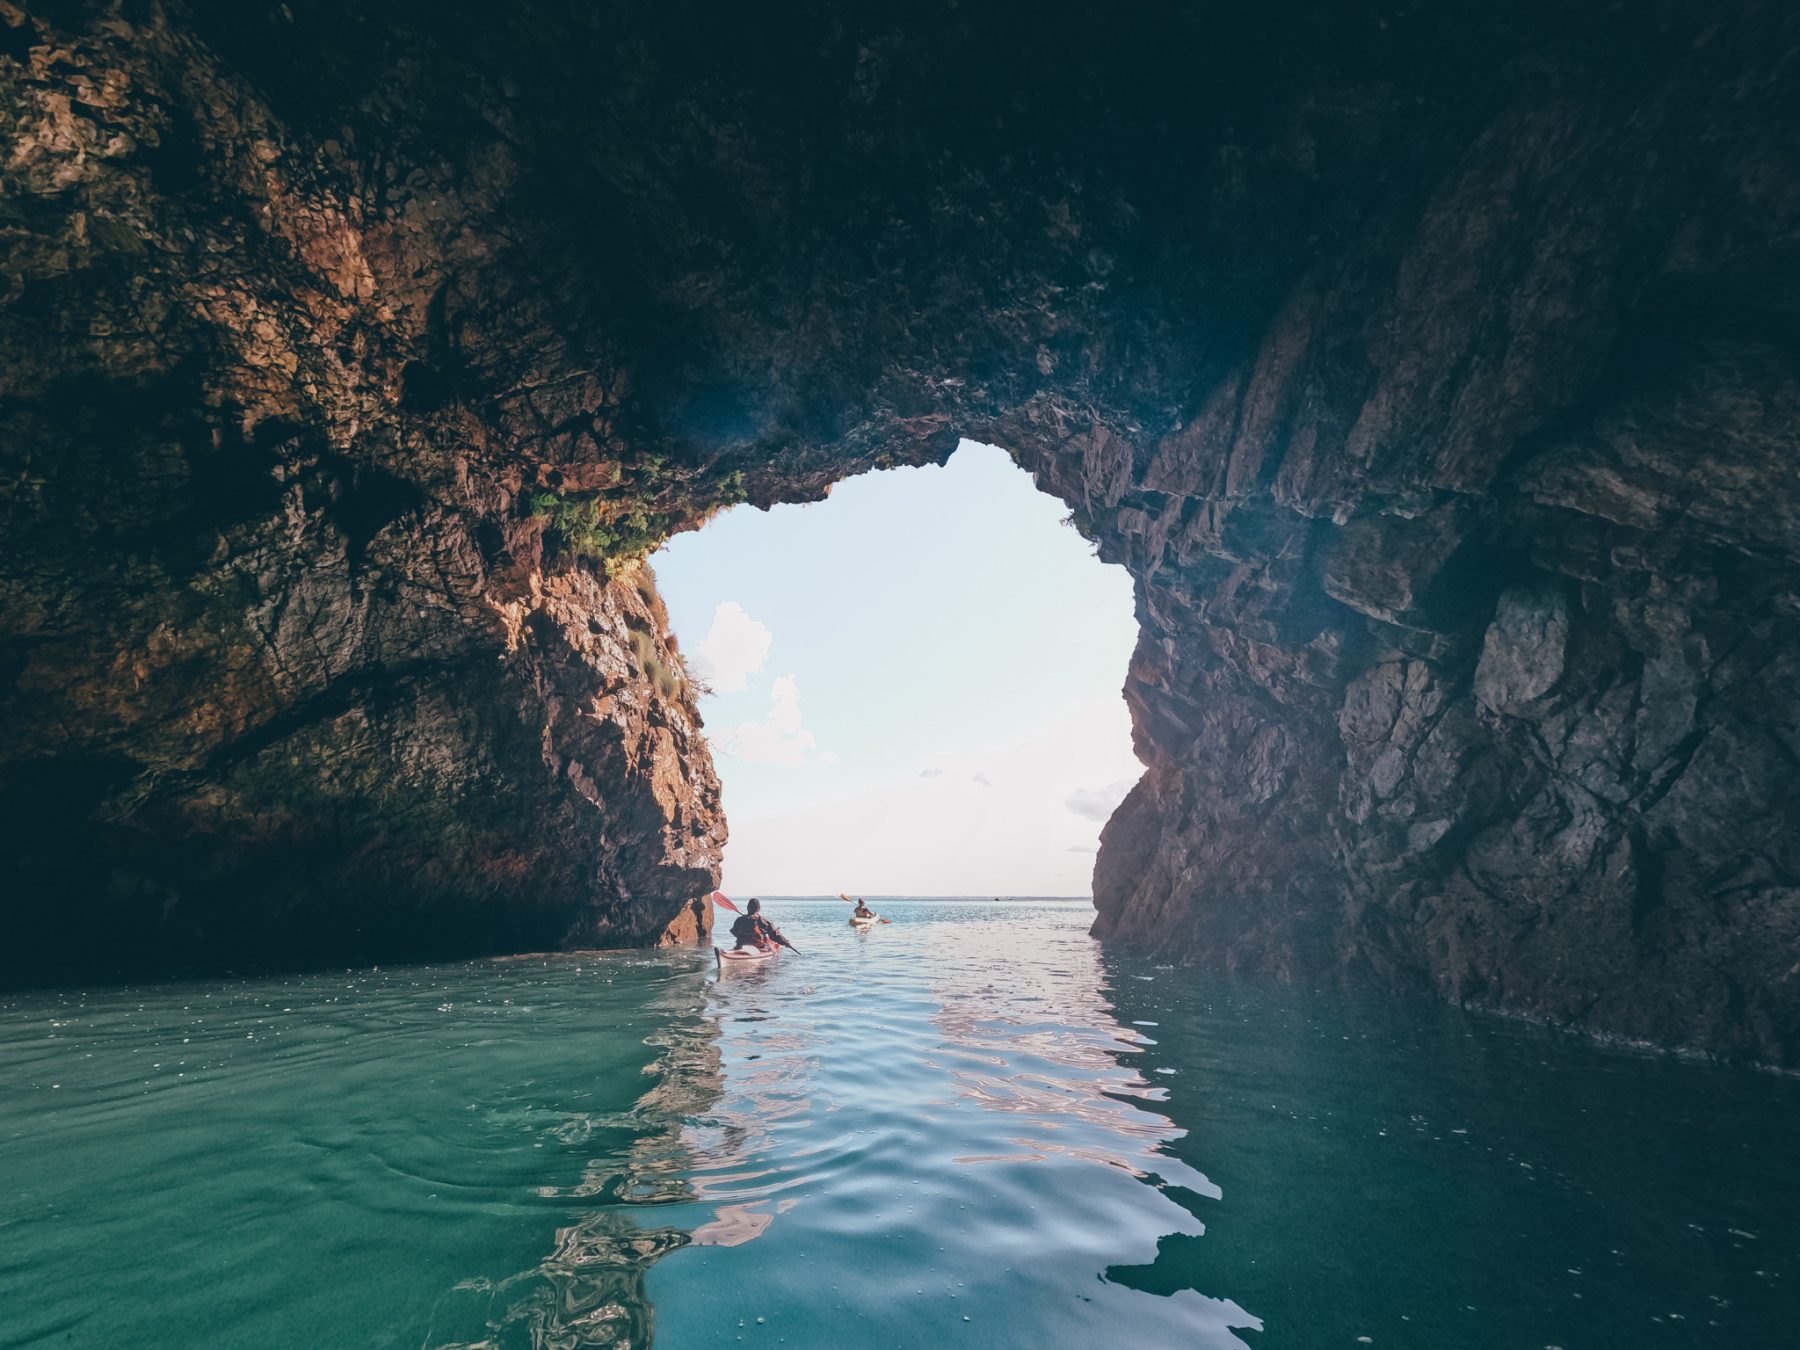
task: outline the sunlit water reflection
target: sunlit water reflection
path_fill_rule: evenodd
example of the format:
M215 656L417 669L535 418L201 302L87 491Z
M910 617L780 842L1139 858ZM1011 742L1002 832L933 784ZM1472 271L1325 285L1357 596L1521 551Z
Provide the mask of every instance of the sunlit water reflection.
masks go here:
M1800 1083L1612 1051L1439 1007L1234 984L1103 952L1086 937L1084 905L892 904L893 925L859 935L835 901L771 906L805 955L719 978L697 952L542 958L270 980L19 996L0 1006L0 1346L371 1346L558 1350L597 1346L1171 1346L1773 1346L1793 1344L1800 1245Z

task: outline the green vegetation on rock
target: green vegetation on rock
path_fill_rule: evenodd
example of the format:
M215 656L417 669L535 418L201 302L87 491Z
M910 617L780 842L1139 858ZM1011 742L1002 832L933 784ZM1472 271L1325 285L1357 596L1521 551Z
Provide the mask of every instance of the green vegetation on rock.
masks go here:
M543 491L530 498L531 515L546 520L548 527L571 552L607 563L640 557L654 549L669 533L674 523L669 516L624 503L610 504L598 498L569 496Z
M557 543L573 553L609 565L646 556L679 528L689 527L726 508L743 502L747 496L744 470L735 469L703 481L673 468L664 453L644 451L629 472L630 495L618 498L538 491L529 498L529 515L545 520Z

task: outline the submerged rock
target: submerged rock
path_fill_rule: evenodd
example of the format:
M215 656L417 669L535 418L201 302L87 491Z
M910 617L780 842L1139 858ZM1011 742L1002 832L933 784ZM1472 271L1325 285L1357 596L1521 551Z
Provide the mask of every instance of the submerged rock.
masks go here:
M963 434L1003 444L1135 584L1142 635L1124 688L1147 772L1107 827L1094 878L1098 933L1229 966L1306 978L1343 974L1642 1039L1792 1065L1800 1055L1800 640L1800 493L1794 471L1799 16L1781 4L1662 4L1584 17L1535 6L1273 6L1250 13L930 3L886 15L804 3L773 14L667 1L605 8L216 4L0 6L8 287L0 312L2 846L13 863L13 976L77 968L643 940L695 923L723 841L716 786L660 608L625 560L725 503L815 499L846 473L944 458Z

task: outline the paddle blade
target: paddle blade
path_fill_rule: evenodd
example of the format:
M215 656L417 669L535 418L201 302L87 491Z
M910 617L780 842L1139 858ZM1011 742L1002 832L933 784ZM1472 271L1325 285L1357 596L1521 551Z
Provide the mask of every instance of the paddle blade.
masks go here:
M734 913L741 913L734 904L720 891L711 892L710 898L716 906Z
M891 920L886 918L882 918L878 921L882 924L891 924Z
M843 901L849 903L854 903L847 894L840 893L838 898Z

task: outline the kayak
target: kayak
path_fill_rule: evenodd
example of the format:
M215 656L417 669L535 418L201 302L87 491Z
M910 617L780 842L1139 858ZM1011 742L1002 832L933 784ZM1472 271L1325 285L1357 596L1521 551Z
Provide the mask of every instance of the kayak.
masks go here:
M720 971L733 967L753 967L762 965L779 954L779 946L767 952L752 948L726 949L715 947L715 953Z
M872 916L865 918L852 916L849 921L850 925L861 930L866 930L876 925L879 921L879 916Z

